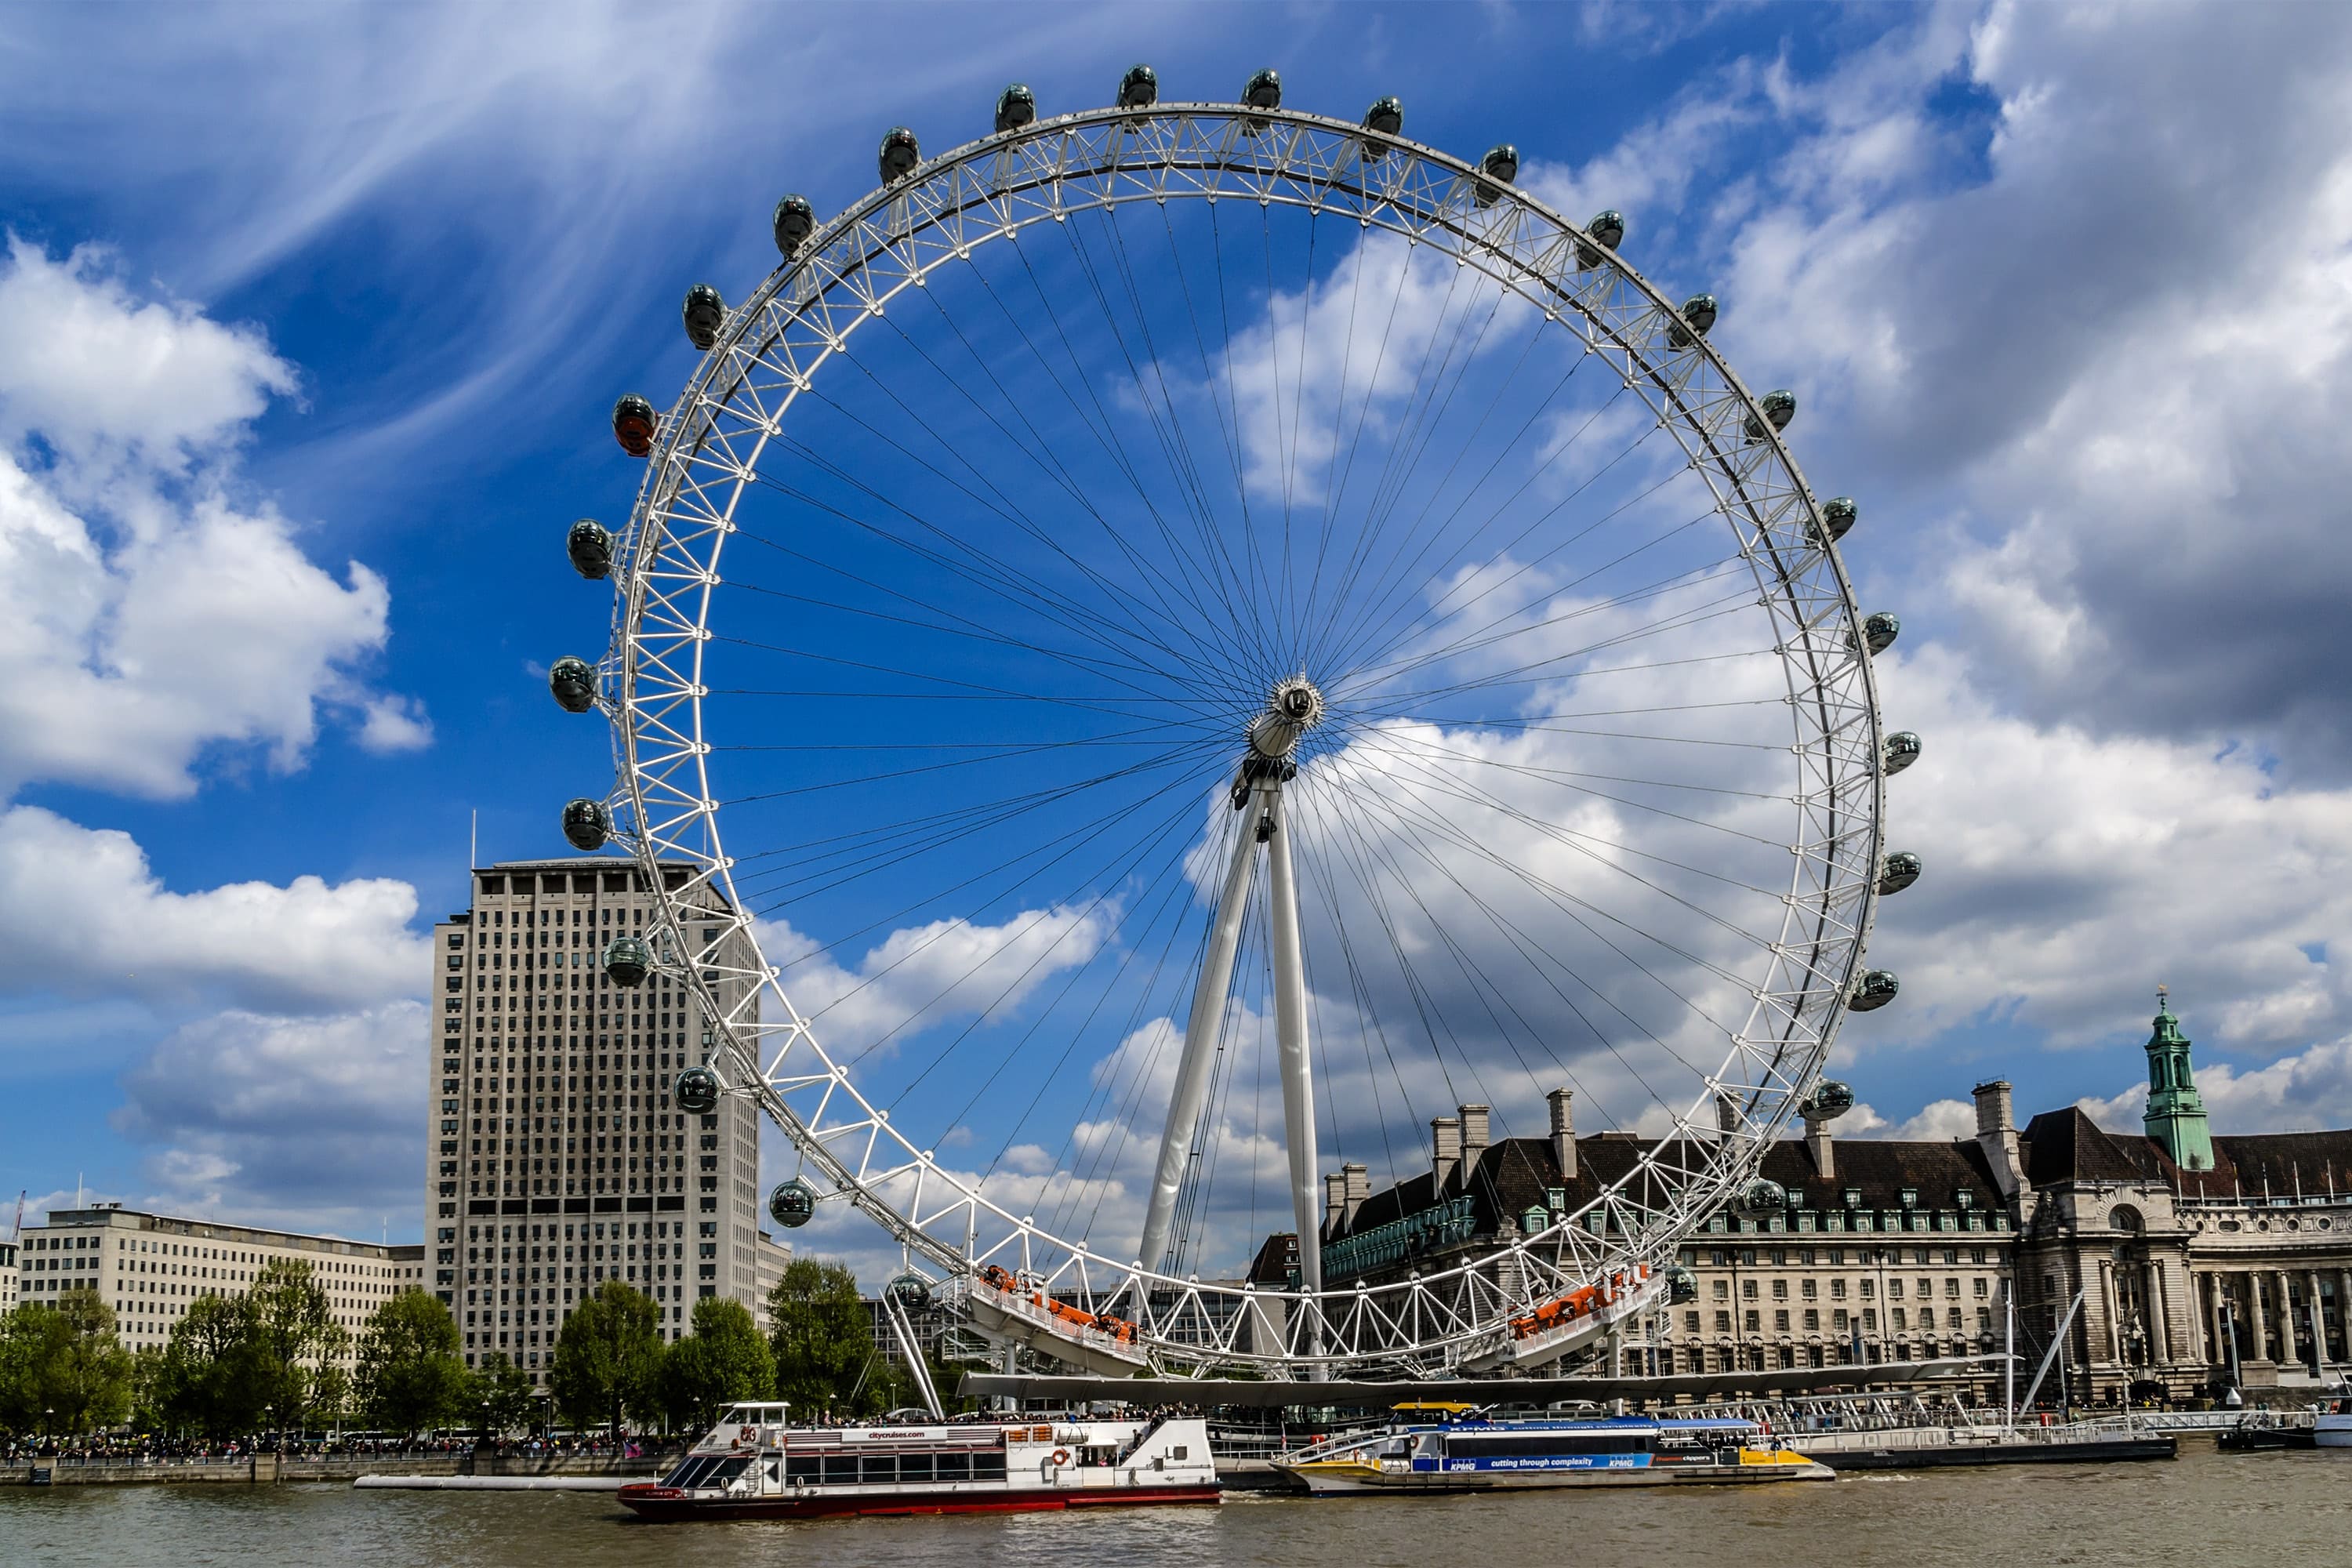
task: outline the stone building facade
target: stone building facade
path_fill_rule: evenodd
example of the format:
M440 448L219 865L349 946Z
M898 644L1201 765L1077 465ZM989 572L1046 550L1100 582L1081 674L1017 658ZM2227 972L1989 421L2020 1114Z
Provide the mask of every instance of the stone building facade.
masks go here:
M2215 1136L2194 1087L2189 1042L2166 1005L2147 1043L2151 1095L2140 1133L2108 1132L2074 1107L2016 1122L2009 1082L1976 1087L1977 1135L1942 1142L1836 1138L1827 1118L1768 1149L1760 1170L1787 1194L1786 1211L1759 1219L1717 1214L1679 1249L1698 1296L1653 1315L1597 1361L1594 1369L1670 1374L1898 1362L1997 1352L2009 1343L2008 1308L2014 1292L2021 1387L2063 1330L2046 1387L2084 1403L2216 1394L2231 1382L2252 1390L2339 1378L2352 1359L2344 1306L2352 1300L2352 1131ZM1327 1283L1381 1282L1545 1226L1587 1203L1655 1145L1624 1132L1575 1133L1569 1091L1552 1093L1548 1137L1490 1140L1488 1106L1466 1105L1432 1122L1431 1168L1375 1194L1361 1165L1327 1175L1322 1248ZM1271 1280L1296 1268L1291 1237L1275 1237L1261 1250L1252 1275Z
M457 1318L467 1364L501 1352L543 1387L556 1335L569 1310L606 1279L625 1281L655 1299L665 1339L688 1332L695 1300L725 1295L760 1314L789 1250L761 1232L758 1194L759 1111L741 1097L727 1096L712 1112L688 1115L673 1106L670 1091L680 1070L709 1060L714 1032L688 987L655 973L635 987L615 985L600 964L604 946L624 933L654 942L660 904L633 859L578 858L476 867L471 907L437 924L434 934L425 1213L434 1290ZM712 892L689 908L684 942L697 952L711 942L732 969L750 951ZM673 890L688 886L686 868L666 868Z
M305 1263L326 1293L336 1321L352 1336L342 1359L348 1371L367 1321L384 1300L404 1289L423 1288L424 1247L393 1246L137 1211L108 1204L49 1212L43 1225L25 1229L19 1252L20 1300L52 1301L76 1288L93 1290L115 1312L119 1340L131 1351L167 1344L173 1328L200 1297L242 1297L263 1268L279 1261Z

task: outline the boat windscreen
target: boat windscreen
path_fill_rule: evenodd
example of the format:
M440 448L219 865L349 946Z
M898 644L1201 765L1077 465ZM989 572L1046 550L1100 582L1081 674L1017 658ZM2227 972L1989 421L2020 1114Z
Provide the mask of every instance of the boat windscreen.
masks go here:
M664 1486L684 1489L721 1487L743 1474L751 1461L748 1456L690 1456L680 1463L663 1482Z

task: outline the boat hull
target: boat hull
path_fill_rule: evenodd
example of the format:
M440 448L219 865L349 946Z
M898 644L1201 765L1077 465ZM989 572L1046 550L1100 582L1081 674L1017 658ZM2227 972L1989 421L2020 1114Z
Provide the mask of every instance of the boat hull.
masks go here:
M2060 1442L1964 1444L1846 1450L1825 1453L1819 1457L1838 1471L1895 1470L2034 1464L2110 1463L2177 1458L2178 1441L2168 1435Z
M1512 1471L1489 1469L1383 1470L1370 1466L1305 1464L1282 1468L1318 1496L1484 1492L1639 1486L1720 1486L1833 1480L1836 1472L1817 1461L1795 1460L1733 1465L1673 1464Z
M659 1484L643 1483L621 1488L619 1500L645 1519L658 1521L840 1518L1044 1511L1218 1503L1222 1496L1218 1486L979 1489L950 1492L903 1491L860 1495L815 1491L743 1499L697 1499Z

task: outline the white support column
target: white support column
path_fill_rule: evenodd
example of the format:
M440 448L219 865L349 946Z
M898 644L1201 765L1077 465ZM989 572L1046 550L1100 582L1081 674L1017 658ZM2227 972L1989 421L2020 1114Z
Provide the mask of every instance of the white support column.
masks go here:
M1233 849L1194 994L1151 1188L1138 1260L1148 1270L1161 1267L1176 1203L1190 1157L1192 1141L1207 1097L1217 1037L1224 1014L1255 850L1253 827L1259 814L1255 796L1235 831Z
M1286 1136L1297 1232L1301 1285L1307 1291L1320 1291L1322 1285L1319 1253L1318 1159L1301 937L1291 854L1279 786L1265 789L1275 831L1268 844L1270 869L1269 900L1278 1045L1285 1108Z

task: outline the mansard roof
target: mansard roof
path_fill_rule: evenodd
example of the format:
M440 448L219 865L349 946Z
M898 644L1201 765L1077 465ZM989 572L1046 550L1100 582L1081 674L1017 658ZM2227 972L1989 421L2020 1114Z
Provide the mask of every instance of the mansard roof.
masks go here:
M1550 1192L1561 1189L1569 1208L1580 1207L1605 1187L1629 1174L1646 1153L1662 1148L1660 1142L1613 1131L1578 1138L1578 1175L1563 1181L1548 1138L1507 1138L1487 1146L1440 1190L1432 1170L1425 1168L1367 1198L1340 1235L1359 1235L1433 1207L1442 1201L1466 1196L1471 1200L1478 1231L1491 1234L1501 1219L1548 1205ZM2000 1200L1990 1169L1975 1141L1913 1142L1855 1139L1834 1143L1832 1176L1821 1176L1802 1139L1779 1140L1765 1154L1761 1173L1802 1196L1803 1206L1818 1209L1843 1207L1846 1190L1858 1190L1861 1208L1901 1208L1905 1189L1915 1192L1919 1207L1955 1207L1955 1194L1965 1190L1974 1206L1990 1209ZM1635 1191L1636 1201L1657 1202L1664 1195ZM1686 1151L1693 1165L1705 1158L1704 1147ZM1676 1150L1664 1148L1670 1166Z
M2137 1182L2161 1178L2165 1174L2159 1151L2152 1155L2153 1142L2143 1135L2116 1135L2100 1129L2078 1106L2036 1115L2021 1134L2021 1150L2028 1182L2038 1187L2088 1181Z

